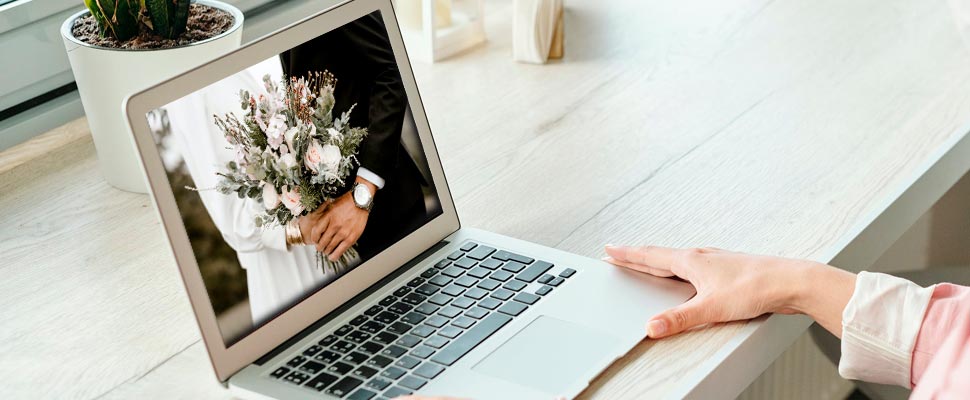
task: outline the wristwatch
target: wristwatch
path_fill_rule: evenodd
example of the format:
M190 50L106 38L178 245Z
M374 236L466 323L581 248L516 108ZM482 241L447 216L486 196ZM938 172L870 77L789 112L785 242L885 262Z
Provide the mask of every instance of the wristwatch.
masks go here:
M359 208L369 212L372 208L373 204L373 196L368 187L358 182L354 184L352 191L352 195L355 205Z

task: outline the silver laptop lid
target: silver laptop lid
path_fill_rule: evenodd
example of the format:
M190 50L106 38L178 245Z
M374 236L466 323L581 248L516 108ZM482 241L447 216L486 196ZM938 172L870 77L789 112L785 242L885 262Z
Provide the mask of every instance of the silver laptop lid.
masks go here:
M459 223L389 0L348 1L283 29L194 70L130 97L125 108L156 204L218 378L224 380L457 230ZM319 241L326 255L311 246L286 243L299 233ZM369 190L377 186L370 212L365 211ZM337 262L328 259L342 252Z

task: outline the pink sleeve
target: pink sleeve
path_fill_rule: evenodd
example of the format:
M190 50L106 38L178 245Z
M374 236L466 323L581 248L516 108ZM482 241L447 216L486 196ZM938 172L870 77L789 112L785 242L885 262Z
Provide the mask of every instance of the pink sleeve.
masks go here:
M970 350L970 287L942 283L934 286L934 290L922 322L912 355L911 380L915 387L912 398L956 398L970 393Z

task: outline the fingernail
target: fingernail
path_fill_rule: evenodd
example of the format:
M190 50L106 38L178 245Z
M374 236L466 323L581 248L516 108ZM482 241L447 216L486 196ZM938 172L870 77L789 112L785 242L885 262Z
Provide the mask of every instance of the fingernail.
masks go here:
M667 328L664 320L657 319L659 320L653 320L648 323L648 336L654 338L658 337L666 333Z
M615 248L618 247L613 244L606 244L605 247L608 248Z
M606 261L609 262L612 258L608 256L605 256L601 258L602 261Z

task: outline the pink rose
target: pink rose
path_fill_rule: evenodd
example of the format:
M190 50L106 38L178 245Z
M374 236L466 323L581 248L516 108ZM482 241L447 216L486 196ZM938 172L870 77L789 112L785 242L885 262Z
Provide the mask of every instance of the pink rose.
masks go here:
M281 200L284 206L289 210L292 215L297 216L301 215L305 209L301 202L301 197L297 189L297 188L290 189L285 185L281 194Z

